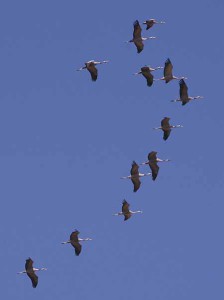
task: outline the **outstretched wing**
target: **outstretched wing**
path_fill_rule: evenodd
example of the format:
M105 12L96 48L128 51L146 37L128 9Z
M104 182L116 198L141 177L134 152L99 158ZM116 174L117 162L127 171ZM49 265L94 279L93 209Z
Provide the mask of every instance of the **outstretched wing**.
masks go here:
M164 74L166 84L167 83L171 80L173 75L172 74L173 66L169 58L165 61Z
M90 62L92 63L87 64L87 69L90 73L91 75L92 81L96 81L98 76L98 71L94 64L95 63Z
M140 39L136 39L135 38L134 43L137 49L137 53L139 53L144 49L144 45L141 39L139 38Z
M170 118L166 117L161 121L161 127L164 128L170 128L170 126L169 122Z
M125 200L122 202L122 213L124 214L129 212L129 206L130 206L128 202Z
M156 161L157 157L156 154L157 156L157 152L155 151L151 151L148 155L148 160L151 161Z
M72 246L74 247L76 256L79 256L80 252L81 254L82 245L77 241L78 242L71 241Z
M179 82L180 90L179 89L180 94L180 98L182 102L182 105L185 105L188 101L189 103L188 94L188 88L184 80L182 78Z
M149 160L149 165L152 172L152 178L154 181L157 177L159 171L159 167L156 161L152 161L150 162Z
M124 221L128 220L131 216L131 214L129 210L129 206L130 206L128 202L125 200L123 202L122 208L122 212L124 216Z
M25 268L26 271L31 270L33 270L33 260L31 258L27 258L29 259L26 259Z
M152 86L153 82L153 76L151 72L150 71L149 67L143 67L141 68L142 74L146 79L147 80L147 84L148 86Z
M27 273L28 276L31 280L33 288L36 288L38 283L38 277L34 272L33 270L28 272Z
M139 170L138 172L139 168L138 164L134 161L133 161L131 170L130 171L131 175L138 175L139 174Z
M134 28L133 33L133 39L141 39L141 32L142 30L138 20L136 20L133 24Z
M163 134L164 132L163 137L164 138L162 139L167 140L171 132L171 129L169 128L165 129L163 129Z
M152 19L148 20L146 20L146 26L147 24L146 30L150 29L154 24L154 20Z
M80 231L76 230L75 231L71 233L70 238L71 243L73 241L74 242L78 242L78 238L79 232Z
M141 182L139 178L140 177L132 177L131 180L134 186L133 192L138 192L136 191L140 188Z

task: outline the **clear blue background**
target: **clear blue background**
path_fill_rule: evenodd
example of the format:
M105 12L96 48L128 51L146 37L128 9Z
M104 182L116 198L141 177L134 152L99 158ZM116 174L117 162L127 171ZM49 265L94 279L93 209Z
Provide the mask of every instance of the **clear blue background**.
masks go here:
M97 299L152 299L156 300L223 299L224 254L223 229L223 125L223 69L224 63L223 16L224 4L222 0L188 1L109 1L2 1L0 7L0 178L1 291L0 295L2 299ZM169 56L174 66L174 75L188 77L189 95L204 95L204 100L194 101L184 106L169 101L178 97L179 91L178 81L173 81L167 85L161 80L148 89L144 77L131 75L145 65L162 66ZM142 179L142 185L138 193L132 193L133 185L127 180L120 180L121 176L129 175L132 159L139 163L146 160L148 152L156 149L160 158L170 158L172 162L161 164L158 179L154 182L148 177ZM145 49L138 55L135 46L123 42L132 38L133 21L137 19L141 22L149 18L163 20L167 24L154 26L151 31L142 30L143 36L157 36L156 40L145 42ZM39 273L39 286L34 290L27 275L17 275L24 267L25 259L31 256L35 267L47 267L48 271ZM79 229L81 237L92 237L93 241L83 243L83 251L77 258L71 245L61 245L75 228ZM79 72L74 71L90 59L101 60L110 59L109 64L98 66L99 76L97 82L91 82L90 75L87 71ZM171 117L171 124L182 124L185 128L173 130L170 137L165 143L162 139L162 132L153 130L165 115ZM124 198L131 204L131 209L142 209L145 213L133 216L128 222L111 215L121 210L121 203ZM155 71L155 78L162 77L162 71ZM145 165L140 171L149 172Z

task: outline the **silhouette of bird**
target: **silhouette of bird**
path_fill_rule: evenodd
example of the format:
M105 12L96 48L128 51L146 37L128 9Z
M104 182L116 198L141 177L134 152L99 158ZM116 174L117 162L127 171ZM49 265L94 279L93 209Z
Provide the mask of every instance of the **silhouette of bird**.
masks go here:
M27 258L29 259L26 259L25 267L25 271L19 272L16 274L21 274L26 273L31 280L33 288L36 288L38 284L38 276L34 273L37 271L44 271L48 269L44 268L33 268L33 260L31 258Z
M162 130L164 134L163 135L163 139L166 140L167 140L171 132L171 129L174 128L179 128L184 126L180 125L176 125L174 126L169 124L169 122L170 118L168 117L164 117L161 122L161 127L157 127L153 129L157 129L155 130L160 129Z
M180 86L179 90L180 98L179 98L175 100L171 100L171 102L178 102L178 101L182 102L182 105L186 105L189 101L198 99L202 99L204 97L202 96L194 96L192 97L188 96L188 88L184 80L182 78L179 82L179 88Z
M89 241L93 239L89 238L78 238L78 236L80 232L77 230L76 230L71 233L70 238L68 241L64 242L62 242L62 244L66 244L70 243L74 248L75 249L75 253L78 257L81 252L82 246L79 242L82 241Z
M142 211L141 210L133 211L132 211L129 209L130 205L125 199L124 199L122 203L122 211L115 214L113 215L117 216L124 215L124 221L128 220L133 214L142 213Z
M86 62L84 67L81 68L76 71L79 71L87 69L89 71L91 75L92 81L96 81L98 77L98 71L96 67L96 65L101 64L107 63L110 61L106 60L101 62L93 61L95 60L91 60L87 62Z

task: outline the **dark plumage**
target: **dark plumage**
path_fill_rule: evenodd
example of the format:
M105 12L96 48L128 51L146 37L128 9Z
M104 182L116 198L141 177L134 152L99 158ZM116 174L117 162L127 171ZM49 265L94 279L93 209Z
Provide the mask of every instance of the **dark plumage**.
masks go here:
M165 82L167 83L171 81L173 78L172 69L173 71L173 66L169 58L165 61L164 74Z
M133 24L134 28L133 33L133 40L132 40L134 43L137 49L138 54L139 53L143 50L144 46L143 41L142 43L142 38L141 34L142 30L138 20L136 20Z
M130 206L128 202L125 200L123 200L122 207L122 212L124 216L124 221L128 220L131 216L131 212L129 210L129 206Z
M36 287L38 283L38 277L35 273L33 269L33 260L30 258L29 257L26 261L25 266L26 273L31 280L33 288L37 288Z
M188 88L184 80L182 78L179 82L179 87L180 87L179 91L181 102L182 100L182 105L184 105L188 103L189 102L188 89Z
M157 152L153 151L148 154L148 163L150 168L152 172L152 178L155 182L155 180L157 177L159 171L159 167L157 163Z
M141 72L144 77L145 77L147 82L147 86L151 87L153 83L153 78L154 78L151 72L149 67L145 66L141 68Z
M161 126L164 134L163 137L164 140L167 140L171 132L171 130L169 122L170 118L168 117L164 117L164 118L161 122Z
M131 170L130 171L132 177L131 178L132 182L134 186L134 190L132 191L136 192L137 192L137 191L140 187L141 183L139 179L139 168L138 164L134 161L133 161Z
M81 252L82 246L79 242L78 235L79 235L79 231L77 230L75 230L75 231L71 233L70 238L71 245L73 246L75 250L75 253L78 257Z
M89 62L85 63L87 69L90 73L91 75L92 81L96 81L98 76L98 71L96 67L95 66L94 62Z

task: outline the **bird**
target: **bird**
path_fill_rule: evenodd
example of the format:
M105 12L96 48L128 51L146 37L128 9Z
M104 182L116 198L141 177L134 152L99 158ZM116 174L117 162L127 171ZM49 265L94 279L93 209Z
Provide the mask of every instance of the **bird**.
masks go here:
M140 177L148 176L152 174L151 173L147 173L145 174L139 173L138 168L139 170L139 168L138 164L134 161L133 160L131 171L130 169L130 173L131 175L125 177L121 177L121 179L131 179L132 182L134 186L133 192L137 192L137 191L140 187L141 184Z
M175 100L171 100L171 102L178 102L178 101L182 102L182 105L186 105L189 101L197 99L201 99L204 97L202 96L196 96L192 97L188 96L188 88L184 80L182 78L179 82L179 92L180 98L179 98Z
M64 242L61 243L63 244L67 244L69 243L74 247L76 256L79 256L80 252L81 254L82 245L78 242L83 241L89 241L93 239L89 238L78 238L79 233L80 233L79 231L75 229L75 231L73 231L70 235L70 239L68 241Z
M114 216L118 216L123 215L124 217L124 221L128 220L132 215L133 214L142 213L142 211L141 210L133 211L129 210L130 204L124 199L122 203L122 211L115 214L114 215Z
M131 43L132 41L135 45L137 49L137 53L139 53L143 50L144 46L143 41L145 41L149 39L153 39L157 38L153 36L151 37L143 37L141 36L141 32L142 30L138 20L136 20L133 24L134 28L133 33L133 38L130 40L126 42Z
M146 30L147 30L153 27L154 24L165 24L165 22L163 21L159 21L159 22L154 19L148 19L150 20L146 20L146 21L142 23L148 25L146 26Z
M142 70L136 73L134 73L134 75L138 75L141 74L145 77L147 82L147 86L151 87L153 83L153 78L154 78L151 72L159 69L163 69L163 67L160 67L152 68L149 66L145 66L140 69Z
M44 271L48 269L44 268L33 268L33 260L29 257L30 258L26 259L25 268L25 270L21 272L16 273L19 274L21 274L26 273L31 280L33 288L36 288L38 284L38 276L34 273L37 271Z
M164 117L161 122L161 127L156 127L152 129L158 130L156 129L160 129L162 130L164 134L163 135L163 139L166 140L167 140L171 132L171 129L174 128L180 128L184 126L180 125L176 125L174 126L169 124L169 122L170 118L168 117Z
M154 79L155 81L159 80L163 80L166 82L164 83L169 83L171 80L176 79L176 80L183 79L188 79L185 77L177 77L172 74L173 66L169 58L165 61L164 73L164 77L158 79Z
M148 161L141 163L141 165L145 165L148 164L152 172L152 179L154 182L156 178L157 178L159 170L159 167L157 163L160 162L167 162L171 160L167 159L164 160L157 158L157 152L155 151L151 151L148 155Z
M109 61L110 60L105 60L101 62L96 61L92 60L91 60L87 62L85 62L85 66L79 69L76 70L79 71L86 69L90 72L92 80L92 81L96 81L98 77L98 71L96 67L96 65L101 64L108 63Z

